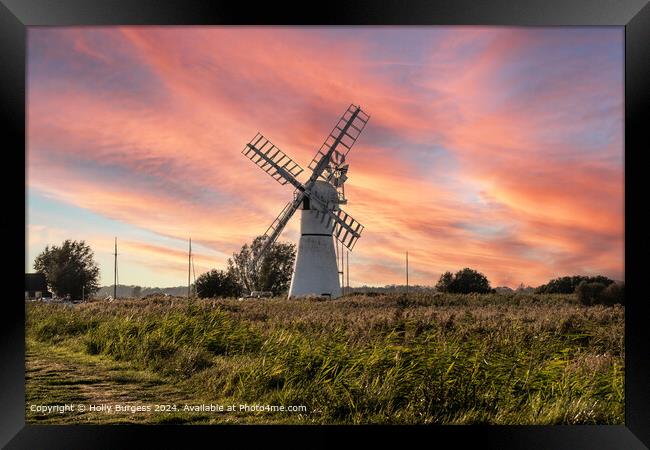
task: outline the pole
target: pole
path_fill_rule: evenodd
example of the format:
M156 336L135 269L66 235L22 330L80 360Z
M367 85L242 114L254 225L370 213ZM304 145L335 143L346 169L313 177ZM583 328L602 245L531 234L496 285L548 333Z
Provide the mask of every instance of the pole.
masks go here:
M192 257L192 278L194 285L192 291L193 289L193 295L195 296L197 295L196 290L196 282L195 267L194 262Z
M350 293L349 274L349 250L346 250L347 258L346 271L347 283L347 290L348 294Z
M406 253L406 292L408 295L409 289L409 282L408 277L409 273L408 272L408 250Z
M188 264L188 295L187 293L188 299L190 296L190 288L191 284L190 284L191 264L191 236L189 239L189 245Z
M117 239L115 236L115 240L114 261L114 293L113 297L114 301L117 297L116 295L117 285Z
M340 252L341 260L341 284L343 288L343 295L345 295L345 288L344 284L345 280L344 267L344 250L343 243L341 243L341 248Z
M335 247L335 258L337 266L337 272L339 279L341 290L342 295L344 295L344 276L343 257L342 253L343 245L338 243L340 242L336 239L334 239ZM340 249L338 248L340 244ZM340 260L339 258L340 255Z

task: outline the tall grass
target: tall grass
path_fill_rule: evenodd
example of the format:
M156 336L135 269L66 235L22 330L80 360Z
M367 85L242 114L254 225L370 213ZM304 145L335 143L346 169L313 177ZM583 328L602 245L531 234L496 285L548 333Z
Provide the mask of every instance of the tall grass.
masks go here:
M53 345L66 345L66 340L84 343L86 353L102 354L165 374L171 383L182 382L197 398L228 398L257 403L307 405L309 412L300 419L312 423L475 423L530 424L623 423L624 311L623 307L583 307L573 295L475 295L421 294L413 295L351 296L332 301L297 300L219 300L153 299L145 301L96 302L70 308L32 303L28 307L28 336Z

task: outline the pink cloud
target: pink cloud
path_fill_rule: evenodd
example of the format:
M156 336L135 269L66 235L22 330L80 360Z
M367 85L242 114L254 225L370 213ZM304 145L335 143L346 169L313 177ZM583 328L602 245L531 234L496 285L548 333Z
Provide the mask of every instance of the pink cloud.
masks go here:
M425 59L404 63L408 55L379 55L375 39L382 40L381 32L367 31L356 41L305 29L127 27L102 31L103 44L86 29L61 30L30 78L28 112L28 188L85 209L166 236L180 238L190 235L216 251L228 254L263 232L291 196L291 189L278 185L238 153L258 130L305 168L349 101L361 104L373 117L350 156L349 205L344 208L367 227L355 251L355 283L382 285L401 281L402 256L407 249L417 263L421 278L412 282L432 285L441 272L469 266L484 271L495 284L540 283L557 274L598 271L622 279L623 217L622 106L621 86L613 86L590 69L602 63L599 56L585 56L565 65L569 75L583 77L580 83L566 83L552 65L567 58L552 49L561 45L589 45L591 41L577 32L561 38L511 29L452 28L430 47ZM84 74L47 77L53 54L65 59L66 52L80 68L99 64L103 90L75 88L89 81ZM588 137L603 120L593 109L604 99L610 106L605 119L622 124L594 144ZM146 243L130 243L143 260L160 255L171 267L180 256ZM516 93L515 87L527 85L531 68L541 72L534 88ZM133 96L121 90L120 77L127 77ZM291 222L284 238L296 236L297 219ZM398 66L405 76L397 78L387 67ZM443 152L439 158L429 159L435 147ZM608 39L594 39L595 45L604 45ZM208 258L201 265L219 264ZM124 65L125 58L138 66Z

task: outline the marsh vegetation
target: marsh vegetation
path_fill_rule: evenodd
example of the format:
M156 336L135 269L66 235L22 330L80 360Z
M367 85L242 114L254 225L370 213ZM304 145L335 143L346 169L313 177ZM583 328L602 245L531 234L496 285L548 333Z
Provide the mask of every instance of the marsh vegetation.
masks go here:
M438 294L354 295L331 301L274 299L262 300L156 298L66 305L31 302L27 304L27 404L54 404L66 402L107 403L246 403L307 406L307 413L220 413L170 412L119 416L94 413L40 415L26 408L28 423L104 423L115 422L176 423L285 423L362 424L366 423L501 424L620 424L624 422L624 306L582 306L574 294Z

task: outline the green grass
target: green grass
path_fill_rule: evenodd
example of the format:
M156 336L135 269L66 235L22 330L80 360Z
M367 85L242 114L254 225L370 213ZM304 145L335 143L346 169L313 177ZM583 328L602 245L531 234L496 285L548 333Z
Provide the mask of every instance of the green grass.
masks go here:
M434 295L355 295L331 301L301 300L195 300L162 298L91 303L71 306L28 303L27 404L54 404L74 401L94 403L192 403L306 405L307 412L296 413L244 412L219 413L177 412L122 416L95 414L39 416L27 410L28 423L301 423L572 424L624 424L624 307L581 307L573 295Z

